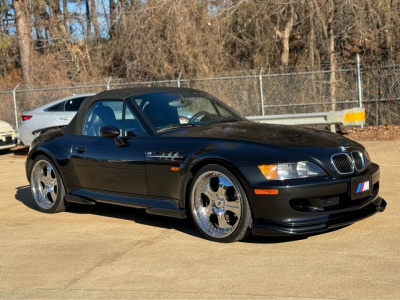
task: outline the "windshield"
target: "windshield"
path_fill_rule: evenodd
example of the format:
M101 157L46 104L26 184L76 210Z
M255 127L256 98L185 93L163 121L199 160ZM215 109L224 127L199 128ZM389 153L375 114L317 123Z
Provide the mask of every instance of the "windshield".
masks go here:
M129 101L134 101L148 118L157 131L164 131L170 129L175 129L180 127L204 125L213 123L241 121L245 119L233 110L218 100L205 93L197 91L185 91L181 93L155 93L132 97Z

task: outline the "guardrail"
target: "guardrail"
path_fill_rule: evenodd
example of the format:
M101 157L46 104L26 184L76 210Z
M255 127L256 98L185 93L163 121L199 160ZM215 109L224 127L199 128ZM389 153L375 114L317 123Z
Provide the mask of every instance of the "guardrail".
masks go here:
M252 121L263 123L273 124L296 125L319 125L323 124L330 125L331 132L336 132L336 124L341 124L346 126L353 125L358 125L365 126L365 108L353 108L339 111L334 111L313 113L295 114L272 115L256 116L250 116L246 118Z

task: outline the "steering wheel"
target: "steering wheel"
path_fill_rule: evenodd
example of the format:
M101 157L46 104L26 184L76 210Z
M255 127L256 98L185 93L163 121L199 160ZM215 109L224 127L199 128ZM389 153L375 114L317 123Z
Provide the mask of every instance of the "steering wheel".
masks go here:
M205 111L201 111L199 112L198 112L191 117L188 122L188 124L193 124L194 121L201 116L212 115L209 112Z

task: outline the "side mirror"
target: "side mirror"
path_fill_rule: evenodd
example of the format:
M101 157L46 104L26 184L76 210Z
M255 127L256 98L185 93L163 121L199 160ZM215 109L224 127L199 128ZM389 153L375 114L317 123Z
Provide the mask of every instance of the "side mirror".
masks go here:
M115 144L118 146L127 146L128 144L120 137L120 133L119 129L113 126L111 126L105 125L107 126L103 126L100 130L100 134L104 137L109 138L114 138Z
M119 137L120 133L119 129L115 127L106 125L108 126L104 126L102 128L101 126L100 133L103 137L112 138Z

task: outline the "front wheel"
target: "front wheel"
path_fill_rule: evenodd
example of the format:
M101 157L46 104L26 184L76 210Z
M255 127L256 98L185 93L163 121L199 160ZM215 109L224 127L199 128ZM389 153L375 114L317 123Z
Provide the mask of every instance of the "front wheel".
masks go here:
M30 176L30 180L31 190L34 200L36 206L40 211L48 213L53 213L65 211L68 203L64 201L65 191L64 186L60 175L54 165L48 157L40 155L34 160Z
M208 165L200 170L194 177L190 195L190 208L193 219L196 225L202 234L210 240L227 243L241 240L249 234L252 221L251 210L245 193L240 183L230 171L219 165Z

